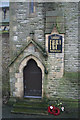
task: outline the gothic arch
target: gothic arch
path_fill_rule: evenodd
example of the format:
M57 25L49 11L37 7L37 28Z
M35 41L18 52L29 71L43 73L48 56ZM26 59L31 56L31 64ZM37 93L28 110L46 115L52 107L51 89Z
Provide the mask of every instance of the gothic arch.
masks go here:
M19 66L19 73L15 73L15 76L17 80L15 84L15 88L16 88L14 95L15 93L15 97L23 97L24 95L23 82L23 70L25 66L26 66L28 61L31 59L35 60L35 62L36 62L38 67L41 69L42 73L42 98L43 96L43 85L44 77L44 73L45 67L44 66L39 59L34 56L31 55L25 58L23 59L25 60L22 60Z

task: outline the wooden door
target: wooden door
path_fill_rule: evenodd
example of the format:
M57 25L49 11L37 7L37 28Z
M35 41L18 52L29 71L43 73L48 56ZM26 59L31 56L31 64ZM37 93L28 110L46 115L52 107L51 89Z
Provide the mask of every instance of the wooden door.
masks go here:
M42 73L40 68L38 67L36 62L32 59L30 59L27 64L27 66L25 66L23 70L24 82L24 95L25 97L32 96L36 96L34 97L38 96L42 96Z

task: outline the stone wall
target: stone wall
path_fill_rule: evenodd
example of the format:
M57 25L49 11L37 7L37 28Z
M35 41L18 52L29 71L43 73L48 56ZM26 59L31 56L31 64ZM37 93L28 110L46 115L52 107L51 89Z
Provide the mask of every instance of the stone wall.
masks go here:
M78 50L79 48L78 53L78 61L79 59L78 65L79 65L78 69L80 72L80 1L78 4L78 9L79 11L78 16L79 14L78 19ZM79 88L78 94L80 95L80 87ZM80 80L78 82L78 86L80 86L80 81ZM80 78L80 74L79 73L78 78L79 80ZM80 98L80 97L79 96L79 98Z
M77 2L73 3L72 2L70 3L61 3L61 8L64 13L65 21L65 32L66 30L65 37L65 58L64 62L65 60L65 65L64 67L65 71L70 72L77 72L78 70L78 66L79 68L78 63L78 4Z
M21 50L27 42L27 37L32 35L32 31L34 32L34 36L32 36L36 42L44 48L46 49L46 36L45 32L46 24L46 11L51 11L55 13L54 17L58 17L57 16L58 11L61 11L63 15L64 19L65 32L64 37L64 52L63 50L64 55L65 56L61 57L61 54L56 54L58 53L52 54L54 53L48 53L48 57L47 59L43 59L41 56L36 56L39 57L46 66L48 71L48 73L45 77L46 82L42 85L44 85L45 92L47 96L48 97L52 97L56 96L73 98L77 98L78 94L78 88L77 84L73 83L70 82L70 79L65 79L65 80L61 78L63 75L63 71L68 72L77 72L78 70L78 3L66 3L68 2L62 3L36 3L36 12L32 14L29 13L29 3L25 2L26 3L19 2L21 3L10 3L10 52L11 58L13 58L17 56L17 55ZM16 68L17 64L15 62L11 73L11 77L10 81L12 82L11 85L12 88L11 93L13 96L13 90L16 89L15 86L16 78L15 80L15 75L17 67ZM29 49L28 48L28 53L22 53L21 60L22 58L22 56L28 55L30 51L29 50L33 51L33 48ZM58 25L59 23L61 21L58 21ZM64 59L64 64L62 64L63 62ZM62 68L62 72L60 71ZM55 22L51 23L54 24L54 23ZM38 55L40 53L36 54ZM60 74L61 72L62 74L62 75ZM34 53L35 55L35 50ZM60 63L61 61L61 65Z
M64 62L65 62L64 66L65 72L77 72L78 70L78 3L47 3L43 4L43 3L36 4L36 13L34 15L30 15L29 10L29 3L27 2L23 3L19 2L21 3L11 3L10 6L10 21L11 19L10 25L10 29L11 35L10 33L11 49L12 49L11 56L16 56L21 47L22 48L26 42L26 39L32 31L35 33L35 40L37 41L44 47L45 38L44 37L45 27L46 11L54 11L55 13L55 16L57 16L57 13L55 12L60 12L61 11L63 13L65 30L64 43L65 41L65 57ZM14 52L13 50L14 48ZM13 9L14 8L16 9Z
M78 3L60 3L55 5L57 5L57 9L56 6L54 10L55 18L57 15L57 10L60 14L60 10L62 12L64 19L63 24L65 29L64 40L64 72L67 73L65 72L70 72L74 74L76 71L77 73L79 69L78 58L78 51L79 53L78 48ZM52 78L52 76L56 76L54 71L54 75L52 71L53 71L56 69L52 69L51 71L51 67L50 66L54 65L55 62L54 59L55 58L57 57L53 55L50 56L49 54L48 59L48 67L51 73L50 77L48 77L48 94L51 96L55 96L55 97L59 96L64 98L66 97L73 98L77 98L78 96L78 75L76 75L76 78L72 77L73 78L62 78L60 79ZM51 14L52 13L51 4L46 3L46 10L51 10ZM52 91L55 91L53 92L51 92L51 91L52 88ZM48 12L50 13L50 11ZM50 14L48 15L50 16ZM47 7L48 6L50 7Z
M78 70L78 66L79 68L78 63L78 3L67 3L69 2L65 3L64 2L62 3L56 3L55 5L51 4L46 3L46 11L49 10L53 11L52 10L52 6L54 6L55 16L57 16L57 12L60 13L60 10L63 14L64 19L63 23L64 21L65 33L64 38L65 46L64 50L65 54L65 58L64 60L65 64L64 66L65 72L77 72Z
M36 61L38 67L41 68L42 72L42 98L43 96L45 83L46 81L44 71L45 73L45 65L46 67L45 62L45 58L42 53L42 51L41 53L37 47L36 49L36 47L32 42L27 46L26 46L24 50L19 54L20 55L16 57L14 61L13 61L9 67L10 79L10 96L19 97L21 98L24 97L24 84L23 80L24 82L23 77L24 79L23 74L23 70L25 66L26 66L28 61L31 59L35 60L35 63Z
M5 26L9 27L9 7L4 7L2 9L0 6L0 43L1 47L0 48L1 49L0 52L1 50L0 56L1 64L1 68L0 72L1 70L0 74L1 72L0 79L2 78L1 84L2 88L2 94L3 102L7 103L6 102L6 99L8 99L10 94L9 83L9 72L8 65L10 61L10 51L9 47L10 49L9 37L9 33L7 29L5 30L4 31ZM3 9L5 8L6 10L6 15L4 20L4 16Z
M9 86L9 72L8 65L10 61L10 47L9 38L9 34L2 34L2 82L3 96L5 96L5 95L9 96L9 91L10 93Z
M58 96L57 88L58 88L60 78L62 78L64 73L64 35L62 34L58 34L60 33L53 31L55 32L53 32L50 34L46 35L46 50L48 54L47 65L48 72L47 81L47 88L46 92L48 97L51 97ZM61 36L62 36L62 53L49 53L48 50L48 36L53 35L53 34L57 34Z
M11 56L16 56L16 55L25 44L26 43L26 39L30 34L33 31L35 35L34 38L35 36L35 41L36 41L41 44L44 48L44 17L42 13L43 11L43 4L36 4L36 12L32 14L29 13L29 3L27 2L22 2L18 3L10 3L10 17L11 15L10 20L10 29L11 35L10 33L11 47ZM13 50L14 48L14 52Z

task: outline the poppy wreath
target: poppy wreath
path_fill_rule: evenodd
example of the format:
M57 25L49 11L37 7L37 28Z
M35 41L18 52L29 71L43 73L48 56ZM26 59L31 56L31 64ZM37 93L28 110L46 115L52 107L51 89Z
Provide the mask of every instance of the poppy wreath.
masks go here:
M60 109L54 106L49 106L48 109L48 113L52 114L56 116L60 114Z
M54 115L56 116L60 114L60 109L56 107L52 110Z
M53 114L53 109L56 107L54 106L49 106L48 109L48 113Z

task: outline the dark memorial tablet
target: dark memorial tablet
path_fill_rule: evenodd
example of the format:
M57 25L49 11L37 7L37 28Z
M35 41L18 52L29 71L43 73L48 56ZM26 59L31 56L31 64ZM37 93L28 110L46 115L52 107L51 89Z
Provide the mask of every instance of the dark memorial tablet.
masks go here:
M62 53L62 36L55 34L54 34L48 37L48 52L51 53Z

